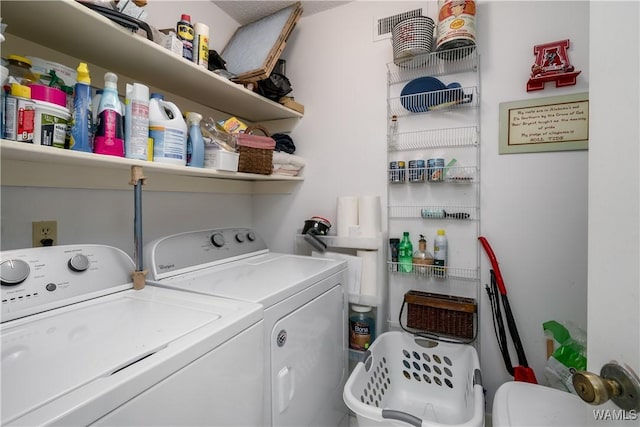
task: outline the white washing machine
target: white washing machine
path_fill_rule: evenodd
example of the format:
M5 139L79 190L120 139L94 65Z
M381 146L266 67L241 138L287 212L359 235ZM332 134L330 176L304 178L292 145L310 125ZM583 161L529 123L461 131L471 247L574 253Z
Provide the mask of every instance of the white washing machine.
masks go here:
M128 255L116 248L98 245L70 245L9 251L1 253L1 344L1 425L49 425L170 426L259 425L263 422L262 390L254 387L263 377L263 310L259 304L213 297L207 297L148 286L140 290L133 290L131 275L135 265Z
M269 252L267 246L257 233L244 227L223 229L194 231L161 238L146 246L146 266L150 271L149 284L201 294L221 296L263 305L265 328L264 340L266 381L264 390L265 400L264 411L268 426L339 426L348 423L347 410L341 397L344 384L348 376L347 345L347 319L346 262L342 261Z

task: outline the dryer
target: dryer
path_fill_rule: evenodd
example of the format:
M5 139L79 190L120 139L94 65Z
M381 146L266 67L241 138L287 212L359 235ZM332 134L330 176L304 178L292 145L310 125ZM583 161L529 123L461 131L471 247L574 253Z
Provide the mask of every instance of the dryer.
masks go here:
M262 425L262 390L254 388L263 379L263 308L257 303L191 294L150 286L134 291L131 278L135 265L128 255L116 248L99 245L68 245L1 252L0 275L2 285L1 338L2 346L1 385L2 425L104 425L115 426Z
M339 426L348 423L347 409L341 397L344 384L348 376L346 261L270 252L262 238L253 230L244 227L194 231L160 238L146 246L146 266L150 272L150 285L205 295L213 295L262 305L264 309L264 369L266 373L264 412L267 426Z

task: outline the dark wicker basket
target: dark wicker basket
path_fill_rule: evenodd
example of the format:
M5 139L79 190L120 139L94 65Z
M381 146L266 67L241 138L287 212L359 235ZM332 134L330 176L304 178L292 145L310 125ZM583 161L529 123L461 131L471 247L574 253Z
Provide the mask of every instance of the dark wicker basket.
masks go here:
M408 307L407 316L407 326L411 328L454 337L468 339L474 338L474 315L478 309L475 299L411 290L405 294L404 300Z
M238 171L242 172L266 175L270 175L273 170L273 148L269 149L257 148L241 145L239 142L238 147L239 158L238 163ZM271 138L268 132L263 126L255 125L245 129L245 135L250 135L255 130L259 130L263 132L266 138Z

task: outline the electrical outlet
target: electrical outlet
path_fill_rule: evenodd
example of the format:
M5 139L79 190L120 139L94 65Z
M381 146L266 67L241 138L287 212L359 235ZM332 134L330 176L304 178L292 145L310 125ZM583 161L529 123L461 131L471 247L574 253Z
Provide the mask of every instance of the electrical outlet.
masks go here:
M49 246L53 246L57 244L57 221L53 220L48 221L36 221L32 222L32 246L35 247Z

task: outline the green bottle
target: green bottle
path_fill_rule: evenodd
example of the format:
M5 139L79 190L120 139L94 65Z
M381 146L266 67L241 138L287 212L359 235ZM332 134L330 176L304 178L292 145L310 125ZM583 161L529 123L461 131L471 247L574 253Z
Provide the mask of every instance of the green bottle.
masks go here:
M399 248L399 253L398 257L399 265L399 271L404 273L408 273L412 272L413 268L413 247L409 237L409 232L403 232L403 237L400 243Z

